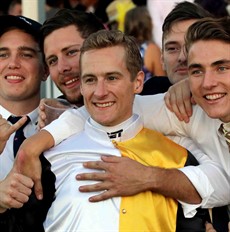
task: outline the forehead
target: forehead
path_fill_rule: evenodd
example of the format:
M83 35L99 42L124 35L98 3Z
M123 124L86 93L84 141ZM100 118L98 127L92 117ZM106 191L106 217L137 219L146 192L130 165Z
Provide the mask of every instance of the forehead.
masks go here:
M128 69L126 68L125 55L125 51L124 47L120 46L115 46L111 47L98 49L95 49L84 52L81 58L81 61L82 73L89 72L95 72L99 71L104 72L109 72L117 70Z
M188 65L195 64L199 64L203 66L208 66L213 65L219 61L224 61L222 60L229 61L230 63L230 44L222 41L216 40L204 41L200 40L192 44L188 52Z
M179 42L184 42L184 37L186 32L190 25L191 25L198 20L191 19L193 20L185 20L177 22L174 23L171 27L170 31L166 34L165 34L163 43L165 44L172 41Z
M24 31L20 29L13 29L6 32L0 36L0 46L2 47L4 42L5 45L6 43L8 47L12 47L20 45L21 46L29 46L27 45L34 46L38 46L38 44L35 40L32 35L27 33Z
M50 51L50 52L55 49L59 49L62 50L63 48L71 46L77 44L82 45L82 44L84 41L80 33L77 29L75 25L69 25L69 26L57 29L52 32L47 36L45 37L44 42L44 52Z

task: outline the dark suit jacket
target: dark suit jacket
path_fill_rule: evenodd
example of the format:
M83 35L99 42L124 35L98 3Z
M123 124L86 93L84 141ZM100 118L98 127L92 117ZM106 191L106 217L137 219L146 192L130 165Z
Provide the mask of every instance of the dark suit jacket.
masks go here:
M142 92L141 91L140 95L152 95L156 94L163 93L167 92L168 88L172 85L169 80L168 77L164 76L156 76L149 79L149 80L144 83L144 86Z
M44 232L43 223L46 217L48 211L54 199L55 193L55 178L54 174L50 171L50 163L45 159L43 155L41 155L40 158L42 165L42 174L43 196L43 200L39 200L38 201L33 191L30 197L28 202L21 208L17 209L12 209L8 210L4 213L0 214L0 231L3 232Z

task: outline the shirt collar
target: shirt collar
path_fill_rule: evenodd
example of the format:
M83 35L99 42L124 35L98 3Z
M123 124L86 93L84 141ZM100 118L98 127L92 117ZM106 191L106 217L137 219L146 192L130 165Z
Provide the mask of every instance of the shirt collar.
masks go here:
M30 119L32 123L36 125L38 120L38 108L35 109L26 115L30 118ZM8 119L9 116L13 115L15 114L13 114L4 108L0 105L0 114L1 114L3 118ZM14 115L17 116L23 116L21 115Z
M127 120L122 123L118 125L113 127L109 127L103 126L94 121L91 117L86 122L85 127L85 131L90 138L91 136L94 140L98 140L98 142L109 142L112 140L120 141L124 141L133 138L143 127L143 123L140 116L135 114ZM109 133L110 134L117 131L122 131L119 138L118 136L115 138L110 140L108 134Z

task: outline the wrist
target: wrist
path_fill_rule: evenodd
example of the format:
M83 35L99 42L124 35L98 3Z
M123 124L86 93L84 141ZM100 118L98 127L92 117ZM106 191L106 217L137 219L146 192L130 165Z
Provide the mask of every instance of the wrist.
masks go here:
M166 172L167 172L166 169L157 167L148 167L146 178L146 190L149 190L157 193L161 193L161 191L164 185Z

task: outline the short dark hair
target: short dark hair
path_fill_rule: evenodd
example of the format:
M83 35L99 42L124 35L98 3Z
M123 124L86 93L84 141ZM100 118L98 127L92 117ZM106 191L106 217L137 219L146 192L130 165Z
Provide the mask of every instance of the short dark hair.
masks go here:
M41 30L41 37L42 35L41 46L44 51L44 39L50 34L54 31L61 28L66 27L70 25L75 25L77 30L79 32L83 39L85 39L92 33L105 28L103 24L101 22L93 13L89 13L75 10L67 9L61 9L52 17L46 20L43 24Z
M222 41L225 43L229 43L230 45L230 16L225 16L227 17L217 18L207 18L199 20L190 26L186 34L185 41L185 47L187 52L188 52L192 44L196 42L196 41L203 40L207 41L212 40L217 40Z
M185 1L183 2L177 3L173 9L166 17L162 26L163 35L162 37L163 41L166 35L170 32L173 25L178 22L187 20L198 19L196 20L201 19L207 17L212 17L212 15L207 11L197 4Z
M125 35L125 34L118 30L101 30L99 31L94 33L89 36L83 43L81 50L80 58L80 62L81 62L81 58L84 53L90 50L99 49L117 46L122 46L125 50L126 66L131 75L131 81L134 81L135 77L136 77L138 72L142 70L142 59L140 53L139 48L134 37Z

